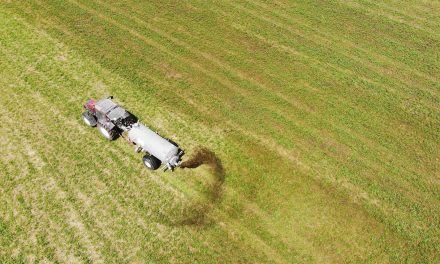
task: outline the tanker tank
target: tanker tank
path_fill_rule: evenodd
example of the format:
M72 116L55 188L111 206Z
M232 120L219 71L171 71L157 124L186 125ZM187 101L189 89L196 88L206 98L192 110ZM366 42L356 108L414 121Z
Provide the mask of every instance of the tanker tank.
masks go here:
M158 159L170 169L178 166L179 156L179 148L150 129L138 121L137 123L133 124L131 128L128 132L128 139Z

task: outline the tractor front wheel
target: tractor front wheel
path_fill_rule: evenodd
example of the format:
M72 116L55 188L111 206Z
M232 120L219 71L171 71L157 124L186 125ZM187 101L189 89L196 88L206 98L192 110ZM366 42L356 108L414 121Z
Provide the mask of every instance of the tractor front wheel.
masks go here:
M155 170L159 168L161 164L161 161L155 157L150 155L145 155L143 158L143 162L146 167L151 170Z
M87 111L83 113L82 118L85 124L91 127L95 127L97 125L97 121L95 117L90 113Z

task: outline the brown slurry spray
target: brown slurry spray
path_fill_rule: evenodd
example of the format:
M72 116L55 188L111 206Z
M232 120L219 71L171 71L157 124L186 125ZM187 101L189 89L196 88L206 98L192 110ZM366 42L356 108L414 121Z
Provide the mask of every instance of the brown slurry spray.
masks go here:
M189 208L191 212L187 212L188 214L183 221L180 221L180 224L191 225L201 225L206 224L206 217L209 211L213 208L214 204L220 200L222 193L222 186L224 182L225 178L225 171L222 164L220 159L216 156L214 152L206 148L199 148L189 159L181 163L180 166L181 169L194 169L200 166L205 165L209 167L212 173L213 178L209 185L206 193L207 193L210 202L207 204L195 204Z
M216 182L223 184L225 176L225 172L222 164L220 159L215 155L215 153L205 148L201 148L196 151L196 153L192 155L190 159L181 163L180 168L184 169L185 168L196 168L202 165L208 165L211 169Z

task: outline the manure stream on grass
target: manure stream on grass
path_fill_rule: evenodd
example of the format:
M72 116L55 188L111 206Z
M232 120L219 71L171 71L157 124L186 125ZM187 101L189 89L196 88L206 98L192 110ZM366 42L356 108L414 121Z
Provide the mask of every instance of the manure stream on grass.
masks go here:
M208 220L207 218L208 214L219 201L222 195L222 188L225 178L225 171L220 159L215 154L215 153L206 148L199 148L189 159L181 163L180 168L185 170L188 169L195 169L203 165L208 166L212 177L207 185L206 193L207 197L207 202L196 202L187 207L181 220L175 223L181 225L196 225L198 226L207 224Z

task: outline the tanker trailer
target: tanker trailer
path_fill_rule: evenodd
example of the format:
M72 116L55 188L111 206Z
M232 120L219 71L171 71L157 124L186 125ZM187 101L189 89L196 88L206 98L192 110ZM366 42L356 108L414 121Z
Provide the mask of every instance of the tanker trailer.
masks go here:
M109 97L96 101L90 98L84 106L86 110L83 114L83 121L89 126L93 127L97 126L102 135L109 140L114 140L121 136L126 135L126 139L131 143L135 145L135 151L145 153L142 160L144 164L148 169L155 170L162 164L164 165L164 171L168 169L172 170L180 164L182 157L184 153L177 144L170 140L162 137L150 129L140 122L137 117L114 102L112 97Z

